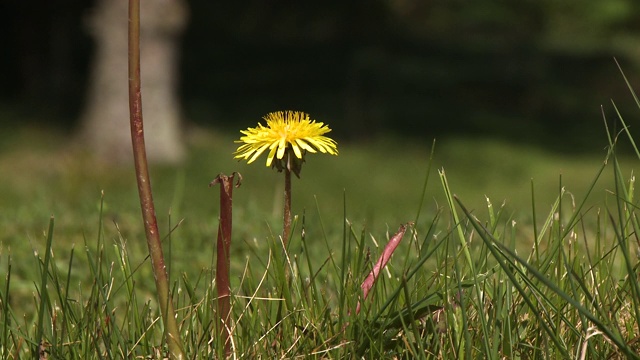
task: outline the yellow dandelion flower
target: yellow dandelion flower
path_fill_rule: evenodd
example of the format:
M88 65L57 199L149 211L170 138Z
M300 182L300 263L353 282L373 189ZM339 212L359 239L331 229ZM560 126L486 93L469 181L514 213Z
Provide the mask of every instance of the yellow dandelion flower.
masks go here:
M318 151L338 156L337 144L334 140L323 135L331 131L324 123L309 119L309 115L303 112L293 111L271 112L262 118L266 121L266 127L259 123L257 127L240 131L244 135L235 143L241 143L235 153L235 159L245 159L249 163L253 162L268 149L269 151L266 162L267 167L274 166L281 170L285 167L299 175L300 164L304 161L305 152L315 153ZM291 150L296 157L294 158L288 155Z

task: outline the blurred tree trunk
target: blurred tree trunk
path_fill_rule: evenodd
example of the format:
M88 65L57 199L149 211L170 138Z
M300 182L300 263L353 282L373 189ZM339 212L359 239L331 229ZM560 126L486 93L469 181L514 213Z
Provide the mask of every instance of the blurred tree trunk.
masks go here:
M129 119L128 92L128 36L128 2L123 0L99 0L88 20L88 26L96 44L89 90L86 101L86 106L81 122L81 136L89 151L103 159L112 162L124 162L132 159ZM145 139L149 161L159 163L178 163L183 157L185 151L181 131L181 117L177 90L179 39L188 15L184 0L153 0L141 2L141 22L140 29L142 97Z

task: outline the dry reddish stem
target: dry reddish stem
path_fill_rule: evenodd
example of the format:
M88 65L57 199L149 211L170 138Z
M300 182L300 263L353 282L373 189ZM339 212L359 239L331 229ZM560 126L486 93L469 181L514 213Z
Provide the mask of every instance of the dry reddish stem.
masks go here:
M232 229L232 203L233 181L234 176L238 175L238 180L235 187L239 187L241 182L242 176L238 173L234 172L231 176L220 174L211 182L209 186L220 184L220 215L217 239L217 258L216 275L217 297L217 307L219 319L218 330L224 342L224 347L225 355L230 355L231 351L230 332L229 333L231 311L230 302L230 249Z
M154 275L158 299L166 332L166 339L171 358L178 359L185 358L182 347L172 301L170 296L168 280L163 254L161 241L158 230L148 170L143 127L141 91L139 35L140 29L140 5L139 0L129 0L129 27L128 32L129 36L128 57L130 125L136 176L141 207L150 257Z
M379 276L380 271L385 267L405 234L407 226L412 224L411 222L406 224L402 224L396 234L389 240L377 262L367 277L361 285L363 293L363 298L366 299L371 289ZM360 302L357 303L356 314L360 312Z

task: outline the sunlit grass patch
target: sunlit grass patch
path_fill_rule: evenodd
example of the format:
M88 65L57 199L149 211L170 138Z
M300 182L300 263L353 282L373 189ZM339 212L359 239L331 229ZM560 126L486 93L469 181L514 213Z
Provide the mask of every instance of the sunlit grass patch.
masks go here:
M215 335L214 246L217 227L217 192L207 187L217 173L240 171L244 185L234 192L234 231L231 269L233 354L244 357L475 357L486 354L493 357L598 357L633 355L638 328L633 271L636 243L632 221L636 206L630 182L634 159L618 156L615 168L607 153L586 156L553 154L519 145L488 140L450 139L436 143L424 200L421 196L431 155L432 142L408 144L397 139L384 139L365 144L341 143L340 158L318 157L304 167L303 178L294 188L292 240L286 257L278 237L281 230L282 186L272 172L231 159L234 148L232 135L207 133L191 139L191 156L183 168L159 167L152 169L152 180L179 322L188 355L210 358L221 345ZM2 229L0 266L7 275L0 282L0 339L0 353L26 356L37 333L39 317L43 314L42 333L52 357L69 358L159 356L163 353L162 333L149 264L146 255L132 169L94 166L72 149L64 149L64 138L37 149L19 146L2 155L0 190L10 201L0 202ZM419 221L407 233L366 301L362 299L359 287L399 224L413 221L420 210ZM49 216L55 215L50 266L43 269ZM43 276L47 277L47 291L40 292ZM43 311L40 293L48 299ZM363 312L354 312L359 301Z

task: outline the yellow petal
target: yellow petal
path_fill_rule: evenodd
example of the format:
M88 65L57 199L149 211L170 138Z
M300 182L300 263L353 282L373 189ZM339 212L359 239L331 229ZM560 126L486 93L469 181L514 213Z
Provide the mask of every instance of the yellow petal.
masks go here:
M315 149L302 139L295 139L296 143L302 148L307 151L312 152L310 153L315 153L316 151Z
M274 154L276 151L277 147L272 145L269 153L267 158L266 165L268 167L270 167L274 158Z
M285 138L281 138L278 144L278 148L277 155L276 155L278 159L282 159L284 155L286 148L286 142Z
M268 145L264 145L262 146L256 150L255 151L255 152L251 158L247 163L249 164L253 162L267 149ZM249 155L248 153L247 156Z

